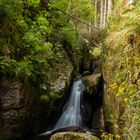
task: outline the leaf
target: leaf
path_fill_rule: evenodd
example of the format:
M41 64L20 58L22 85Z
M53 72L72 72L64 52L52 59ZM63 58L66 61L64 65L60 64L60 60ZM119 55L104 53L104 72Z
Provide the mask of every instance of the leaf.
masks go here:
M47 103L49 102L49 97L46 95L41 95L40 98L41 100Z

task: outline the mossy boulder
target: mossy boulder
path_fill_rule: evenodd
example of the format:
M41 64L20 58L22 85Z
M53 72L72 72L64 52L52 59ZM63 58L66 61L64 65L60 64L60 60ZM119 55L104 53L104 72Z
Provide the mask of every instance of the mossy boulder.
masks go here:
M86 88L86 92L90 94L94 93L95 95L97 93L99 86L102 74L100 73L96 74L94 74L88 75L83 77L83 80L85 84Z
M95 136L93 136L89 134L85 133L81 133L71 132L59 132L61 133L57 133L53 135L52 136L50 139L51 140L100 140Z

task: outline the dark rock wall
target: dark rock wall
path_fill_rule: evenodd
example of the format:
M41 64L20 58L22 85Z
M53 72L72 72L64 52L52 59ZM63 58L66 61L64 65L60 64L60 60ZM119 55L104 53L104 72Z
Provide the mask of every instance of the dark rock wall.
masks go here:
M3 137L9 137L14 134L15 135L19 135L20 137L20 133L16 133L20 131L19 128L22 123L24 122L22 122L23 112L24 114L25 100L26 100L24 92L24 88L23 84L19 81L15 80L9 80L1 79L0 86L0 132Z
M86 89L83 96L83 104L82 108L83 122L85 126L89 127L91 131L99 136L104 130L104 117L102 103L102 96L103 88L102 81L102 77L101 73L97 73L99 74L95 74L84 76L83 79L85 83Z

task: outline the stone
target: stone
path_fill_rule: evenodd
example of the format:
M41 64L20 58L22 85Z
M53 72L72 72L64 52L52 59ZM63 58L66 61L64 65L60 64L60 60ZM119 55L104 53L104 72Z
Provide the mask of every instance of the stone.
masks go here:
M105 127L104 120L103 107L101 106L97 108L94 112L92 118L92 131L97 134L102 134L103 131L104 133Z
M100 140L95 136L93 136L89 134L85 133L70 132L59 132L61 133L57 133L51 136L50 140Z
M16 81L11 83L7 81L3 81L3 82L0 86L0 92L1 104L2 110L17 109L22 107L22 104L21 103L23 99L23 96L21 91L22 89L22 84L20 82Z
M69 126L61 128L60 128L53 131L52 134L54 134L60 132L67 132L65 131L70 132L81 132L85 133L86 131L82 128L79 126Z
M102 74L100 72L99 74L95 74L84 76L83 79L84 82L86 87L86 91L90 94L92 94L94 91L94 94L97 93L98 89Z
M3 139L8 139L8 137L10 138L11 136L15 134L15 132L17 133L19 127L21 124L22 123L21 118L24 106L24 102L23 85L20 81L16 80L7 80L2 78L1 80L0 78L0 138L3 137ZM15 130L17 129L18 129L16 132Z

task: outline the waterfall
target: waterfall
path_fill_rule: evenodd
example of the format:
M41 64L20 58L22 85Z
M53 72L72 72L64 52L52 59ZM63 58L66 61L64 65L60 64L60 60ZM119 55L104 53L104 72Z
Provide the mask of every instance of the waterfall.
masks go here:
M79 81L75 81L73 84L70 97L66 107L65 108L63 112L55 126L55 129L61 128L69 126L80 126L82 125L81 110L81 100L82 94L85 88L83 83L82 80L77 80Z
M59 129L71 126L82 126L81 108L81 102L82 94L85 88L84 84L83 84L82 80L77 80L79 81L74 81L71 92L70 97L68 101L64 107L64 110L58 121L55 126L55 128L51 130L41 134L38 136L42 136L49 135L54 131L58 129Z

